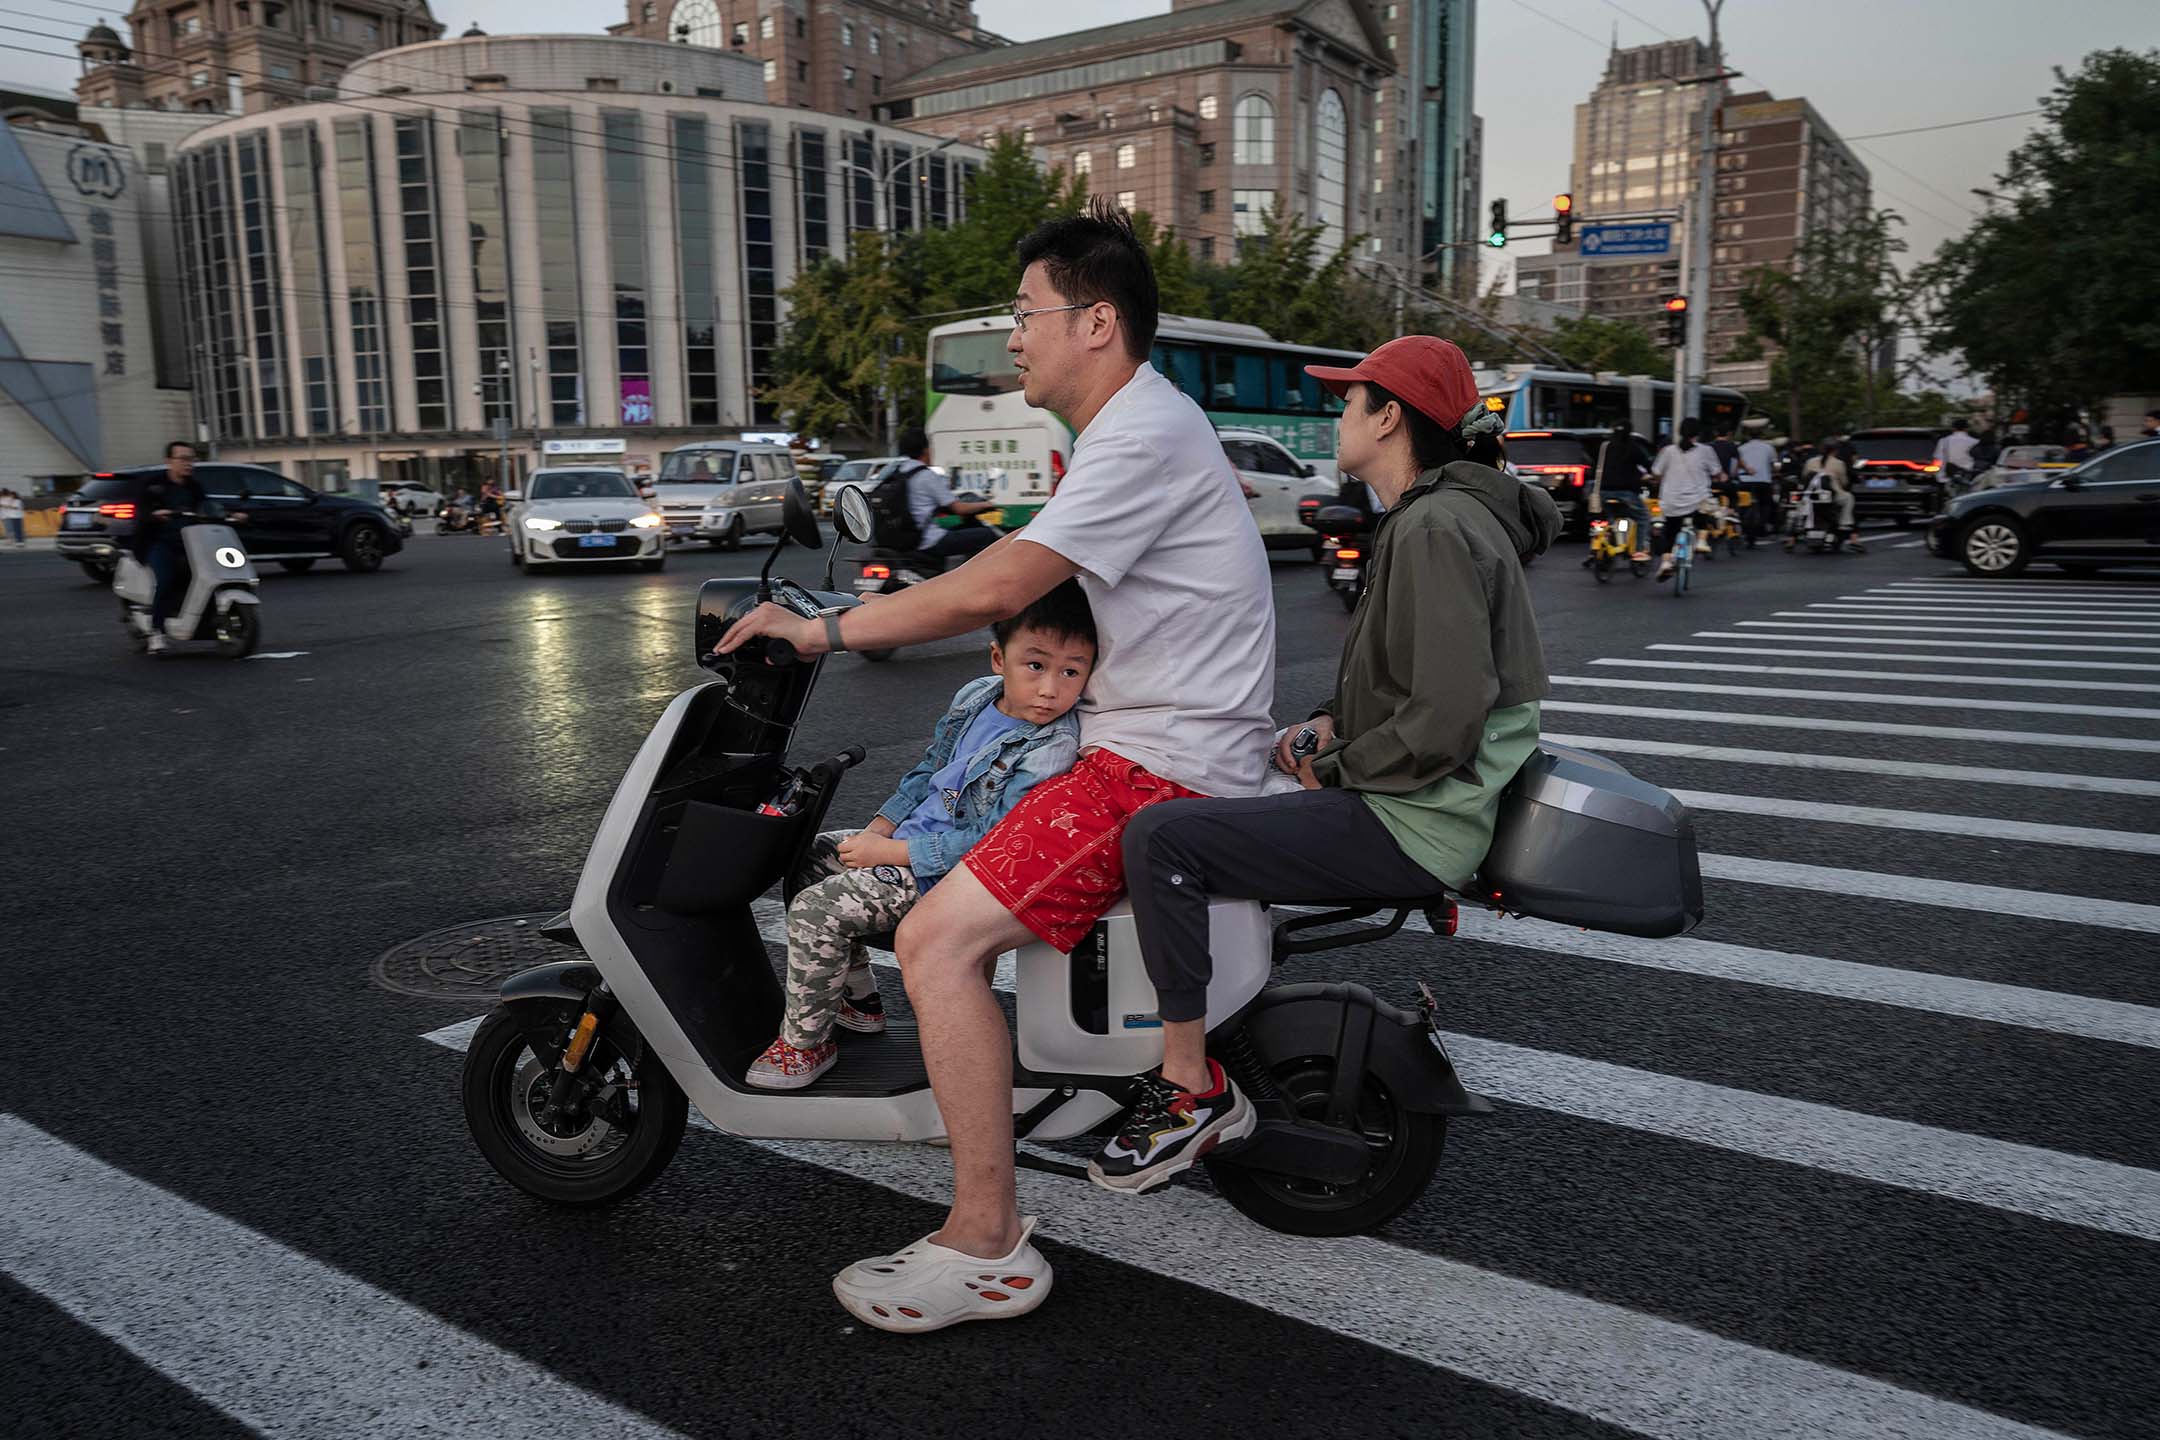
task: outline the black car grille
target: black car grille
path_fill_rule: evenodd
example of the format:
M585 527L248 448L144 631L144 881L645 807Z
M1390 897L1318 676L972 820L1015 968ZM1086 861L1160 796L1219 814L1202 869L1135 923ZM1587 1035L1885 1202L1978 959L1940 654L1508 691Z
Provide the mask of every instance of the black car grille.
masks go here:
M584 534L593 533L596 529L602 533L620 533L628 528L628 520L618 518L597 520L571 520L564 522L563 529L570 534Z
M588 546L578 539L557 539L552 542L555 555L559 558L572 559L593 559L635 555L640 550L640 539L633 536L619 536L606 546ZM577 522L586 524L589 532L589 522ZM573 528L566 524L565 529Z

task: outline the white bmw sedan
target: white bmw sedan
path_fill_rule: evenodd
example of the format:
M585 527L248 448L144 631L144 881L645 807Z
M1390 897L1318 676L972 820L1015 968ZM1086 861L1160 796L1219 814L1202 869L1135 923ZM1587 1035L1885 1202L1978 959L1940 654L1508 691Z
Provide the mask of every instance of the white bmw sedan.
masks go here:
M665 529L661 518L622 470L591 467L543 469L530 476L524 490L514 494L505 526L513 563L530 572L553 565L601 562L636 562L643 570L658 571L665 565Z

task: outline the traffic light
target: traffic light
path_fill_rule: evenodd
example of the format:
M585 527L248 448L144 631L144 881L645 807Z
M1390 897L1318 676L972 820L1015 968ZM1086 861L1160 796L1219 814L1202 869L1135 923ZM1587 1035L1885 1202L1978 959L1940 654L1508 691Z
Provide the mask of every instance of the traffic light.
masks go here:
M1500 248L1505 246L1507 239L1507 203L1505 199L1497 199L1490 203L1490 224L1487 244L1494 248Z
M1687 335L1688 307L1687 297L1676 295L1667 299L1664 303L1667 319L1667 343L1674 348L1680 348L1686 344Z
M1573 243L1574 231L1573 198L1571 193L1560 193L1553 196L1553 207L1556 217L1556 225L1554 237L1556 245L1564 246Z

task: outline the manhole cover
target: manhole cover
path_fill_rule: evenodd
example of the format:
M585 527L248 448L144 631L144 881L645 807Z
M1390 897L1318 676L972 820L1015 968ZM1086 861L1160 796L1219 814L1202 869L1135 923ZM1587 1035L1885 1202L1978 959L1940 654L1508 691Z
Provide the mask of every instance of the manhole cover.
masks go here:
M415 996L492 1004L502 979L541 964L571 958L573 950L543 938L538 929L557 912L545 911L464 923L430 933L395 946L378 958L373 967L374 982L390 991Z

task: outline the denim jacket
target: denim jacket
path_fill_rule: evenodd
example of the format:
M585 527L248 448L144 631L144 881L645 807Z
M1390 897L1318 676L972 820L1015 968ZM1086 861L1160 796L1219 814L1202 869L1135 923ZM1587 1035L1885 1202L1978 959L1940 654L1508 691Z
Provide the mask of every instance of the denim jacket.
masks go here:
M1010 730L968 760L956 807L954 829L909 838L909 866L923 892L932 887L1036 785L1071 768L1079 753L1080 731L1077 713L1070 711L1053 722ZM956 693L951 706L936 726L923 758L902 778L894 794L880 807L879 816L897 825L907 819L929 796L932 777L952 760L957 745L978 715L1002 695L1003 679L993 674L970 682Z

